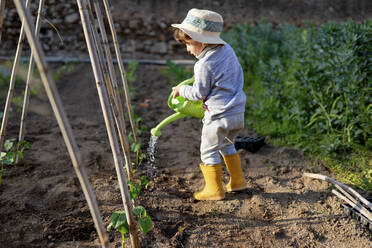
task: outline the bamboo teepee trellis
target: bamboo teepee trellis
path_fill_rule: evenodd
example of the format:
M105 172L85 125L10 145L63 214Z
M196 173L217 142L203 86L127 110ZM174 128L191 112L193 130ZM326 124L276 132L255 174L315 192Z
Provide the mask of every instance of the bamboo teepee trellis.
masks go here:
M22 51L24 39L24 31L25 33L24 24L25 22L22 18L22 24L18 42L16 53L13 64L11 75L8 92L4 110L3 112L3 116L0 133L0 151L2 150L5 138L5 135L9 116L10 108L12 102L17 71L19 65L19 61ZM26 7L24 8L28 8L30 4L30 0L26 0Z
M124 207L130 231L130 238L133 247L139 247L139 242L137 228L132 211L132 207L128 190L127 182L122 164L119 147L113 121L113 115L109 106L108 94L104 85L104 81L102 69L100 65L98 50L100 50L95 45L93 34L90 24L89 15L86 2L82 0L77 0L82 24L91 62L94 75L96 82L97 89L104 117L110 144L114 159L114 162L117 174Z
M129 92L127 80L125 70L124 68L120 50L117 36L109 4L107 0L103 0L104 5L110 28L113 40L113 42L118 63L122 80L126 100L127 104L127 108L129 116L133 134L135 142L137 143L138 142L137 137L136 128L131 107Z
M81 164L81 156L74 137L72 133L71 128L63 107L57 90L54 81L50 75L47 68L47 64L45 63L44 54L39 42L34 35L34 28L31 23L31 17L29 12L20 0L14 0L18 13L22 20L22 25L25 31L30 45L46 92L61 131L73 164L76 173L80 182L91 212L101 243L102 247L109 247L109 243L107 234L105 230L94 194L91 188L85 168Z
M105 61L110 62L103 54L102 47L94 20L92 9L89 1L86 1L87 5L87 9L89 14L90 20L90 27L92 31L92 36L97 52L98 59L99 63L108 92L111 108L114 114L114 117L119 136L121 143L124 156L126 163L127 173L129 180L132 180L132 172L130 156L130 152L129 143L126 132L123 112L121 112L122 108L120 108L121 104L119 89L113 85L118 85L113 80L115 79L113 65L106 65ZM105 49L107 57L111 57L110 50ZM111 67L111 71L110 69L106 67ZM101 33L105 31L101 31Z
M125 121L116 76L100 9L97 0L94 1L94 7L99 27L95 23L91 6L89 0L77 0L82 24L96 82L97 88L113 155L124 207L129 225L131 242L133 247L139 247L139 241L137 231L137 226L134 220L130 198L122 160L115 130L114 117L128 171L128 176L131 180L131 168L129 143L125 127ZM22 26L12 71L11 80L0 133L0 151L4 141L10 105L12 100L16 73L22 48L25 32L32 51L27 78L24 102L22 113L19 141L23 140L25 129L25 118L27 113L29 98L29 89L35 60L44 86L64 139L76 173L80 181L92 215L101 243L102 247L109 247L107 234L103 225L94 194L89 183L85 169L81 164L80 152L77 146L53 80L48 72L43 52L37 38L40 26L40 17L45 0L40 0L37 20L35 28L31 22L31 15L21 0L14 0L19 15L22 21ZM137 143L137 136L129 99L129 94L123 66L120 55L120 51L116 49L121 74L134 138ZM0 33L1 33L5 0L0 0ZM106 9L110 25L113 23L110 10ZM116 31L112 29L116 42L115 46L117 47ZM102 45L97 31L98 27L101 34ZM102 43L105 51L105 57L103 54ZM28 6L30 0L27 0L26 6ZM107 0L103 3L108 6Z

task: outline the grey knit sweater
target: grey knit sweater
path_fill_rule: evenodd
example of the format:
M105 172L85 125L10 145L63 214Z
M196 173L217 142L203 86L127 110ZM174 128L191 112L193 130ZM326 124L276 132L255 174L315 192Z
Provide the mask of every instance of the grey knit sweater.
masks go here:
M204 100L204 105L207 110L205 113L205 118L213 120L227 116L242 113L245 111L246 96L243 90L243 74L242 69L237 57L230 45L226 44L226 45L214 47L206 47L201 54L197 57L198 59L194 66L194 72L195 80L192 86L181 86L179 92L181 96L187 99L195 101L200 100Z

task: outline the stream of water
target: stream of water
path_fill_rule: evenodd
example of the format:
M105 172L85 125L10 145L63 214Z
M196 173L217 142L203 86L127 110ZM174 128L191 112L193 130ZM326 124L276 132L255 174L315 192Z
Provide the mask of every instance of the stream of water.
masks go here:
M157 175L157 168L155 162L156 145L158 141L159 137L155 136L151 136L148 147L147 151L148 159L147 166L146 164L147 170L147 176L150 180L156 177Z

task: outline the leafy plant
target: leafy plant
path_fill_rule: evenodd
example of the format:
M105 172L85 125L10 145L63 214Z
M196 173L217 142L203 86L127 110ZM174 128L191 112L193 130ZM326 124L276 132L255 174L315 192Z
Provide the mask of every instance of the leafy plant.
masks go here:
M163 74L167 76L169 79L172 85L176 85L181 82L193 76L193 70L178 65L171 61L172 60L167 60L166 65L167 63L167 67L164 71L163 69Z
M143 186L147 189L149 182L146 176L141 176L140 181L136 183L130 182L132 181L128 181L129 191L129 195L131 200L134 202L135 198L140 195L142 186Z
M24 156L24 150L30 148L30 143L24 140L23 140L17 143L15 142L16 138L11 138L13 139L7 139L4 143L4 147L3 145L4 151L0 153L0 162L1 166L0 173L0 186L2 182L2 175L5 169L4 170L4 165L12 165L16 164L17 158L21 160Z
M13 97L12 102L13 103L18 107L15 109L19 110L22 109L23 105L23 98L24 100L23 96L19 96L17 97Z
M122 237L122 247L125 247L125 241L127 237L125 236L129 235L129 226L126 217L126 212L122 210L118 210L113 213L110 219L110 223L107 228L108 232L113 228L114 228L121 233ZM133 210L134 215L137 216L139 227L141 231L145 234L152 228L152 222L151 218L147 213L144 207L140 206L136 206ZM128 181L130 199L134 202L135 198L140 195L142 186L148 188L149 182L146 176L141 176L140 181L136 183L131 183L133 182Z
M128 64L128 68L126 74L128 82L132 82L131 83L136 81L137 80L137 76L136 71L138 67L139 63L137 60L130 60Z
M371 22L367 21L362 24L356 24L351 21L343 24L328 23L319 27L300 28L287 24L280 25L279 29L275 29L268 23L261 21L257 27L252 27L248 25L238 26L224 36L230 42L236 51L244 70L246 81L246 87L249 92L248 117L257 131L279 137L285 136L288 142L303 149L326 154L338 153L352 148L355 143L371 148L370 139L372 133L371 120L372 84L368 77L371 73L371 59L368 55L372 49Z
M128 223L126 219L126 212L123 210L118 210L113 213L110 218L110 223L107 228L107 231L111 231L112 227L113 228L119 232L120 232L122 237L122 241L121 243L123 248L125 247L125 242L126 236L124 236L129 234L129 227Z
M0 100L5 99L7 95L11 77L11 68L12 64L10 63L1 63L0 66ZM24 85L23 75L25 70L23 64L20 64L18 74L16 75L15 82L15 87L22 85ZM18 75L22 73L22 76Z
M139 137L143 132L147 131L147 127L143 124L143 122L142 118L138 116L135 112L135 106L131 105L136 131L138 138L137 142L136 143L133 136L133 132L129 132L128 138L130 143L131 143L131 151L135 153L136 155L136 164L139 166L146 157L146 154L142 153L142 145L141 141ZM137 80L137 76L136 71L138 67L138 63L139 64L137 60L131 60L128 64L128 69L126 74L128 82L132 84L133 83ZM133 98L135 94L134 88L130 85L129 84L130 97Z
M70 63L63 64L63 65L58 67L53 73L52 76L55 81L59 81L63 75L68 74L66 73L70 73L74 71L75 71L76 67L76 63L74 62L68 62Z
M129 236L129 226L126 217L126 212L122 210L118 210L120 211L115 211L112 215L110 219L110 223L107 228L108 232L109 231L113 228L120 232L122 236L122 247L125 247L125 239L126 241L128 234ZM147 213L144 207L142 206L136 206L133 210L134 215L138 218L139 229L144 233L142 234L147 234L151 229L153 224L151 218Z
M142 161L146 158L146 154L142 153L141 147L142 149L142 144L140 138L138 138L138 142L135 142L134 139L133 134L131 131L128 136L129 141L131 144L131 151L135 153L136 155L136 164L138 165L142 164ZM139 137L143 132L147 131L147 126L141 123L143 123L143 119L133 112L134 119L136 128L136 132Z

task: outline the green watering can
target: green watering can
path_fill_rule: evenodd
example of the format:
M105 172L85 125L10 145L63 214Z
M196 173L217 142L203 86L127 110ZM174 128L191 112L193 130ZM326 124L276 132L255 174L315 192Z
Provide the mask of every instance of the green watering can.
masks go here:
M202 119L204 116L205 109L202 108L202 101L191 101L184 98L180 96L173 98L173 91L168 98L168 106L177 113L172 114L174 115L169 116L159 123L155 128L151 129L151 134L158 137L162 135L160 129L171 122L187 116L190 116ZM178 85L189 85L194 82L194 78L183 81Z

